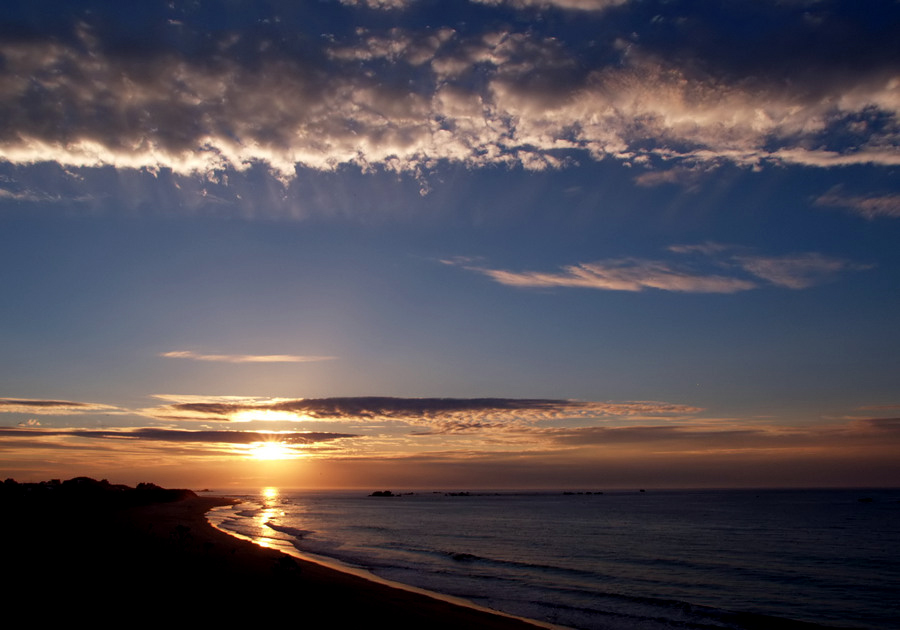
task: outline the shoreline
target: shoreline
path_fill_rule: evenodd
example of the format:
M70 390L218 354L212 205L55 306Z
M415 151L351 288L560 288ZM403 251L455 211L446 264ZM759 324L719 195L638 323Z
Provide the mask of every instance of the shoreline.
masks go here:
M218 552L230 554L232 563L249 577L264 582L273 580L288 582L278 586L277 591L284 591L288 584L302 590L313 588L317 590L316 605L326 604L323 619L329 623L354 623L374 625L379 617L394 627L422 628L426 625L430 628L483 628L487 630L525 630L549 626L488 609L466 604L464 600L452 601L444 596L413 587L345 571L297 554L287 554L282 550L265 547L255 542L214 527L206 517L210 509L237 504L237 500L225 497L196 497L170 504L159 504L141 509L156 523L169 522L188 526L198 542L211 554L210 544L223 548ZM308 621L310 617L308 609L301 617ZM354 606L338 610L352 602Z
M215 528L205 517L211 508L232 505L237 501L223 497L191 496L179 500L124 507L98 502L41 502L24 505L10 504L0 527L0 544L6 572L12 579L7 591L8 601L31 612L34 619L57 621L83 619L128 622L139 619L171 624L176 619L204 623L298 623L314 627L359 627L381 625L408 629L452 630L463 627L490 630L533 630L547 625L445 600L437 594L425 594L377 582L245 540Z
M464 608L526 624L531 628L542 628L546 630L571 630L567 627L515 615L476 604L466 599L383 578L365 569L349 566L331 558L305 553L287 544L282 548L268 547L250 537L218 527L207 519L208 525L214 529L236 539L248 542L264 549L274 550L292 557L301 562L315 565L334 572L358 578L373 584L436 600L441 603ZM228 504L209 508L204 514L216 509L226 509ZM241 500L235 499L231 505L238 505Z

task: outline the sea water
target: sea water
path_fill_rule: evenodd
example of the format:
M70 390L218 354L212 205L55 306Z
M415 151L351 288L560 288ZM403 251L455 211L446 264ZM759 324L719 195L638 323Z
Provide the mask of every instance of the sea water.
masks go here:
M372 497L363 492L295 492L270 489L239 495L244 503L209 515L215 525L271 546L290 546L305 554L329 558L390 580L466 599L478 605L563 626L586 629L739 628L805 627L803 622L828 627L888 629L900 628L900 490L763 490L614 492L598 493L516 492L449 494L426 491L389 497Z

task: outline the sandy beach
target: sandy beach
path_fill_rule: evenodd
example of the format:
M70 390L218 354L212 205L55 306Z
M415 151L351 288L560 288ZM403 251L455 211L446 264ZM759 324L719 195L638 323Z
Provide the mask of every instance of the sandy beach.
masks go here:
M3 557L7 602L31 611L35 619L90 619L95 622L173 621L281 624L310 628L384 626L395 628L473 628L521 630L538 627L526 622L465 607L379 584L261 547L218 531L204 518L208 509L232 503L226 498L188 496L179 500L132 506L110 506L95 500L80 504L37 501L5 503L2 530Z

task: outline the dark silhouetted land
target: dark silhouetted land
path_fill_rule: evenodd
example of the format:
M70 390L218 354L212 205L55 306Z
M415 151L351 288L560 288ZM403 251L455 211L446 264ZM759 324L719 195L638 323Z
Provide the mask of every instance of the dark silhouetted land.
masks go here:
M523 630L536 627L525 622L464 607L390 587L287 556L222 533L208 524L204 515L211 507L231 504L229 498L199 497L189 490L167 490L148 483L133 488L85 478L25 485L7 479L0 490L2 548L5 613L25 612L24 622L85 620L105 627L112 623L141 626L149 622L181 626L186 623L246 623L307 628L362 628L371 627L443 629L472 628Z

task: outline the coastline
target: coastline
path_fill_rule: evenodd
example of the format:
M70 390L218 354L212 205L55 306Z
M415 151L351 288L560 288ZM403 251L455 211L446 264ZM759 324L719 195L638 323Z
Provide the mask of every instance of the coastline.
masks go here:
M286 547L274 551L290 556L300 563L319 567L329 572L333 572L345 577L362 579L366 584L362 587L367 588L371 585L392 589L427 598L448 605L467 609L515 622L524 623L526 628L542 628L546 630L569 630L567 627L522 617L491 609L461 598L382 578L368 571L346 565L330 558L302 553L298 550ZM208 525L214 529L240 541L248 542L262 549L275 550L260 544L249 537L217 527L206 518ZM225 505L214 505L203 514L207 514L211 509L229 507L230 503ZM516 624L515 628L524 627ZM234 505L240 502L236 499Z
M291 622L317 627L336 624L347 628L387 624L394 628L532 630L543 626L524 620L447 601L438 597L391 586L269 549L214 528L205 516L211 508L235 504L235 499L191 496L176 501L112 508L94 503L87 505L33 505L3 518L1 539L6 574L12 578L8 600L31 610L41 619L90 617L95 620L151 619L171 623L173 615L202 623L244 620L268 623Z

